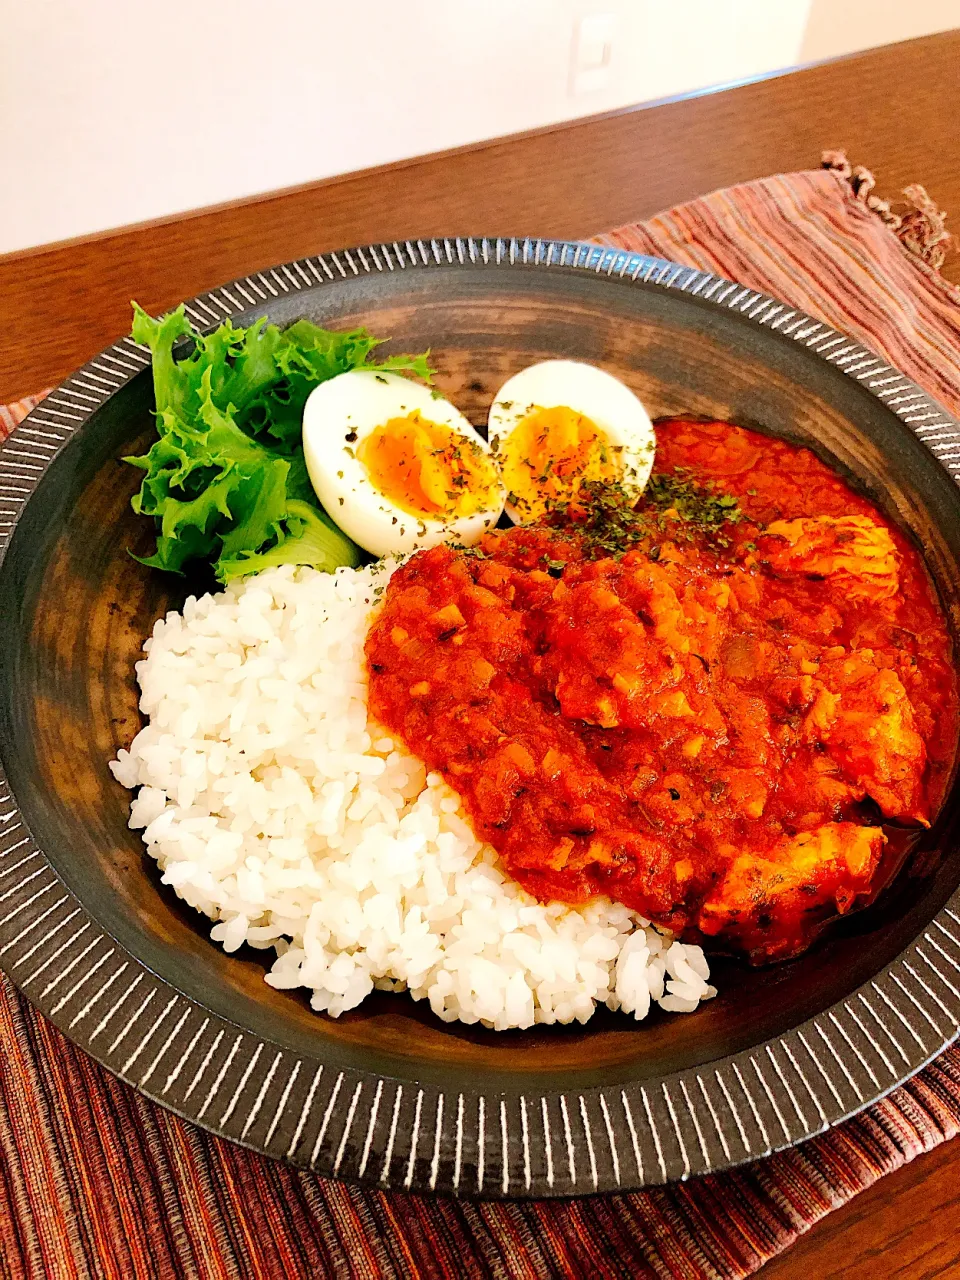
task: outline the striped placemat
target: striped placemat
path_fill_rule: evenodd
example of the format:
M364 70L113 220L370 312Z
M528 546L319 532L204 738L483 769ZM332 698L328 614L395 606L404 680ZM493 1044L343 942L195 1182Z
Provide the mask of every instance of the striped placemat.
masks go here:
M571 1202L470 1203L359 1189L289 1169L189 1126L117 1081L41 1019L4 979L0 992L0 1277L185 1278L308 1277L490 1277L611 1276L724 1280L749 1275L813 1224L886 1173L957 1133L960 1123L960 1050L950 1049L907 1084L853 1120L801 1146L738 1170L640 1194L587 1198ZM676 260L772 294L862 341L960 415L960 291L936 274L946 241L942 220L921 189L911 189L904 214L874 197L870 175L832 156L827 170L780 176L723 191L602 237L602 241ZM26 414L38 397L0 408L0 439Z

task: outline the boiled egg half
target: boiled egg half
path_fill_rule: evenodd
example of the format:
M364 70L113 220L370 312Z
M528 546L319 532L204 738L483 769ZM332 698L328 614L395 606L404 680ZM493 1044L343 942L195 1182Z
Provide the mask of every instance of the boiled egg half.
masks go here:
M527 367L508 380L500 389L489 411L488 436L500 468L507 495L506 510L516 523L531 523L572 500L585 482L617 483L630 495L639 498L654 465L655 437L651 421L641 401L621 381L596 366L574 361L550 360Z
M314 389L306 402L303 420L303 445L307 469L318 498L333 520L359 545L374 555L403 554L447 541L471 546L496 523L504 507L505 490L488 445L455 406L426 387L396 374L356 369L337 376Z

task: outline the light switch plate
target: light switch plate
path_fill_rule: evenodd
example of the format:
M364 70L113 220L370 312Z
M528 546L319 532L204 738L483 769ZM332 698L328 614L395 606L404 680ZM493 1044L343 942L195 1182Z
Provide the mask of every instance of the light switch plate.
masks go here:
M572 96L578 96L607 88L612 82L612 59L615 28L615 14L608 12L583 14L575 21L573 34L570 76L570 92Z

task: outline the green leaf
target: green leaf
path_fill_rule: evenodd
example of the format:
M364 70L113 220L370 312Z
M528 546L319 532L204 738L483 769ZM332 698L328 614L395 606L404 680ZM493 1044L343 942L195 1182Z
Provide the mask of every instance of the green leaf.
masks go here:
M288 499L302 501L314 506L320 507L307 470L303 448L298 444L297 448L289 457L290 469L287 480L287 493Z
M306 470L301 441L303 405L315 385L358 367L410 372L431 382L427 356L391 356L378 363L369 359L380 342L362 328L341 332L329 331L304 318L283 331L262 318L247 328L235 328L228 319L207 335L195 331L182 307L155 321L134 302L133 339L149 347L153 360L157 437L145 454L124 459L145 473L132 505L135 511L156 520L158 533L155 553L141 562L177 573L194 560L213 562L222 581L275 564L308 564L331 570L339 564L357 565L361 553L320 508ZM193 344L180 359L174 359L174 346L186 338Z
M216 567L217 575L223 583L281 565L308 565L320 570L331 572L339 566L357 567L361 560L361 550L330 520L326 513L305 503L294 500L288 503L287 531L276 546L259 553L246 552L237 556L220 558Z
M177 363L173 357L173 346L178 339L195 335L182 304L176 310L157 320L151 319L135 301L132 334L133 340L149 347L153 361L153 375L157 412L169 409L184 414L188 412L196 389L191 376L192 370L188 361Z
M399 355L388 357L383 361L364 364L364 368L375 369L397 373L411 373L423 379L428 385L432 385L435 370L428 364L429 351L417 356Z
M253 401L280 377L277 361L277 353L287 340L284 334L274 325L265 327L265 318L261 318L245 330L234 330L233 363L229 378L223 388L223 399L218 400L219 404L232 403L238 412L243 413Z
M182 574L185 564L192 560L208 560L213 555L218 544L218 539L197 527L184 527L178 536L171 538L158 535L155 553L149 557L133 556L144 565Z
M234 492L230 504L235 523L222 537L221 559L237 556L264 544L281 533L281 523L289 513L289 504L287 496L287 480L289 465L284 459L274 459L244 481Z

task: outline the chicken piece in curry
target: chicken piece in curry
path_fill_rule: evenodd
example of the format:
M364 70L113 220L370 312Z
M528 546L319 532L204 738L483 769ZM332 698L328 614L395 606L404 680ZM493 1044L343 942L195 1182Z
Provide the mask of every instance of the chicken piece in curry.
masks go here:
M727 424L676 420L658 425L658 467L638 508L624 513L605 492L538 525L491 532L471 551L443 546L417 553L394 573L367 643L371 713L461 793L477 834L495 847L511 875L538 899L579 902L604 894L685 937L741 951L757 963L800 953L826 918L849 911L872 895L892 823L921 830L934 818L956 754L957 695L949 632L918 552L897 528L810 451Z

